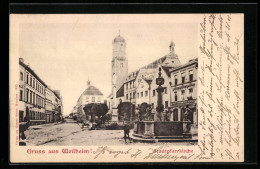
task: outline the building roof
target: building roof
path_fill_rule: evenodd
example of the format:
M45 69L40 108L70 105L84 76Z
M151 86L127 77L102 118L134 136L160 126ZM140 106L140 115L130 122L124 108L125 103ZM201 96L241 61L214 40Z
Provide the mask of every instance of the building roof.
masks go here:
M142 70L149 69L155 69L159 67L157 66L163 65L163 63L167 61L167 64L163 66L168 67L176 67L180 64L181 64L178 58L178 56L174 51L170 51L170 53L144 66L135 71L130 72L124 82L125 83L132 80L135 80L140 73L141 75ZM169 46L174 48L175 45L172 40ZM120 36L121 35L117 36L120 37Z
M151 84L152 80L151 79L147 80L149 79L143 79L149 84Z
M54 90L53 92L58 99L61 99L60 95L60 91L58 90Z
M82 97L82 96L87 95L103 95L103 93L98 89L94 86L92 85L88 85L87 89L81 94L77 101L77 105L78 104ZM88 84L90 84L89 81Z
M46 87L48 86L39 78L39 77L31 68L22 61L21 60L20 58L19 60L19 64L22 66L29 72L40 82Z
M113 40L114 44L116 42L125 42L125 39L119 35Z
M103 93L98 89L94 86L90 85L91 86L88 86L86 90L81 94L83 95L103 95Z
M152 80L156 72L156 71L155 67L154 69L141 69L140 72L140 76L145 80Z
M185 64L181 65L177 67L171 68L169 71L171 72L184 68L193 64L199 63L198 62L198 58L193 59L189 60L190 61Z
M122 84L120 88L117 90L116 94L116 98L123 97L124 95L124 84Z
M170 69L174 67L161 66L163 70L164 70L168 77L170 77L170 73L171 75L170 70Z
M139 73L140 69L139 69L135 71L133 71L130 73L128 73L128 75L124 82L125 83L129 81L135 80Z
M149 69L156 68L166 60L167 56L164 56L156 60L151 63L146 65L147 66L143 66L142 68L139 69Z

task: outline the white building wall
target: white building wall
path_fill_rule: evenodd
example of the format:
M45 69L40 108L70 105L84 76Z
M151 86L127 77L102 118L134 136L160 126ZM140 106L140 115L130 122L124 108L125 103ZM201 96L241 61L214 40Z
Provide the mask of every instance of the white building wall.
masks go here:
M171 80L173 87L171 93L172 91L172 97L171 99L173 103L175 100L175 92L177 92L177 96L178 100L176 101L180 101L187 100L187 97L192 96L193 99L197 99L197 85L198 71L195 67L195 64L192 65L187 67L186 68L175 71L174 70L171 74ZM189 87L185 87L180 89L175 89L175 77L177 77L178 81L177 86L178 88L181 84L185 84L183 85L188 86L190 82L190 84L196 84L194 85ZM189 77L190 71L193 71L193 81L190 81ZM182 83L182 76L184 73L185 81L186 82ZM190 93L189 89L191 89L191 87L193 91L194 92ZM184 90L185 94L183 96L182 94L182 90Z
M52 105L53 95L54 95L52 91L48 88L46 88L46 111L53 111L53 103Z
M20 70L19 74L20 72L19 77L19 121L24 121L24 118L26 114L25 113L25 70L23 66L19 65L19 72Z
M171 102L170 96L171 92L170 91L171 88L169 82L170 82L170 78L167 75L163 69L161 70L162 76L164 79L164 85L162 85L162 87L166 87L167 88L167 92L166 94L164 89L164 92L162 94L163 105L165 106L165 103L167 100L168 104L168 108L170 105L170 100ZM155 105L154 106L155 109L157 106L158 94L156 90L158 87L158 85L156 83L156 78L158 78L158 71L159 73L158 69L151 83L151 104ZM155 89L155 95L153 94L154 92L153 92Z
M143 78L138 85L136 89L136 104L137 106L140 105L145 102L146 103L150 104L150 96L149 85ZM143 93L143 96L140 94ZM147 95L146 93L147 91Z
M104 99L103 95L83 95L82 98L82 103L81 104L83 105L91 103L104 103Z

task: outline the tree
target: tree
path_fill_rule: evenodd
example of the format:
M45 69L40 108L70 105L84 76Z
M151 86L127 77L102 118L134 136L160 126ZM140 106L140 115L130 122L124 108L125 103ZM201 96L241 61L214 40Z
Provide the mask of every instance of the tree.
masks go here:
M104 123L106 118L102 118L108 113L108 109L109 110L107 105L105 104L101 104L101 110L100 114L102 123ZM108 117L109 119L109 116ZM112 118L112 117L111 116L111 118Z
M128 102L121 102L118 106L119 121L120 120L130 121L131 115L132 114L131 111L134 111L132 105L132 103Z
M95 103L91 103L86 105L83 107L83 111L84 110L86 116L89 116L89 114L92 118L92 110L91 112L92 107L94 104ZM92 122L92 119L91 120Z
M143 121L145 118L147 112L146 111L148 107L148 104L144 102L145 103L143 103L138 107L139 111L139 121Z
M101 120L103 124L104 121L102 119L103 116L107 114L108 110L108 109L107 105L102 103L103 104L99 103L89 103L91 104L87 104L83 109L86 115L90 115L91 117L91 121L92 123L95 122L95 117L97 116L99 120Z
M101 117L101 119L103 123L112 119L112 114L108 113L105 114L105 115Z
M102 117L108 112L108 108L106 104L97 104L98 108L98 111L96 115L100 118L101 117Z

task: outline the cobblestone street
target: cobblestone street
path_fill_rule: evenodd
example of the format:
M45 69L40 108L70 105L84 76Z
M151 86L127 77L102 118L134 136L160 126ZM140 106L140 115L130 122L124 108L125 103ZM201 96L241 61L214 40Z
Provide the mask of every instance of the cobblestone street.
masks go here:
M53 145L54 146L71 145L76 146L99 145L132 145L130 146L137 145L151 145L149 144L158 145L163 145L167 144L174 145L192 145L195 143L184 142L180 143L176 142L168 143L127 143L124 142L123 135L124 135L123 130L90 130L87 128L83 128L77 123L69 119L64 123L55 123L42 125L30 126L28 130L25 133L27 139L26 142L28 146L45 146L43 145L49 146ZM130 135L131 137L131 132Z

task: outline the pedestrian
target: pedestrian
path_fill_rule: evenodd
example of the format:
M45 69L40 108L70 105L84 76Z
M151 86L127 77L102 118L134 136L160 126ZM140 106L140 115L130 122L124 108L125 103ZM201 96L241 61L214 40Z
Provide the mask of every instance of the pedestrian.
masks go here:
M129 135L130 131L130 127L127 121L126 123L124 120L124 128L123 126L124 132L124 136L125 142L126 144L126 138L128 138L131 144L131 140Z

